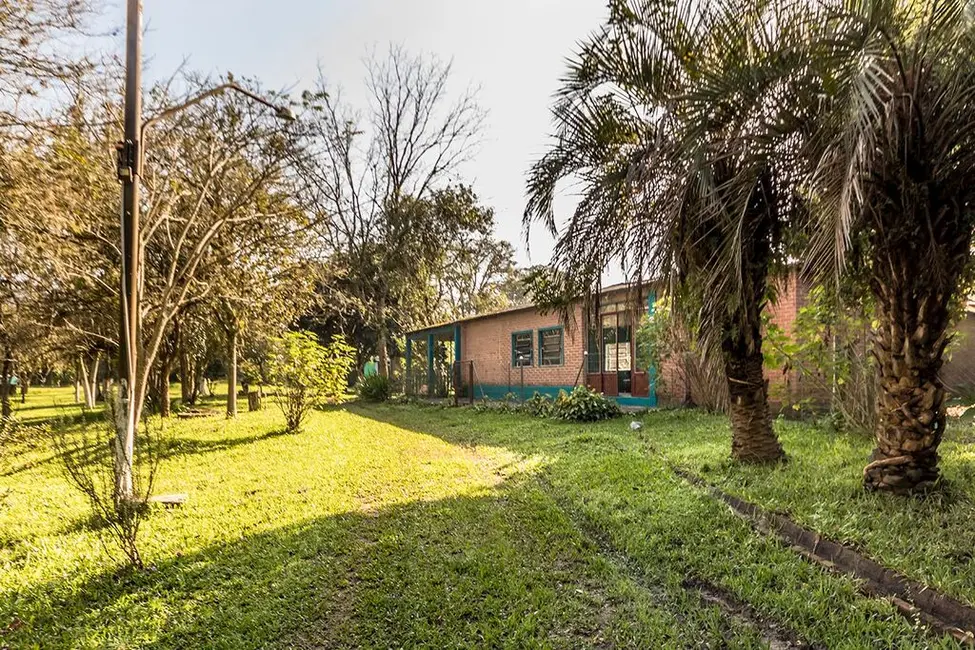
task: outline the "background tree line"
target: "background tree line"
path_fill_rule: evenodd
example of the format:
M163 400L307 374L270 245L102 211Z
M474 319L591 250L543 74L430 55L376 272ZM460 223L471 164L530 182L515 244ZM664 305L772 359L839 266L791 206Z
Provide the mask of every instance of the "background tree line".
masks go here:
M385 374L398 337L408 328L508 305L523 298L512 245L494 236L494 213L460 177L462 163L475 153L485 115L472 88L454 98L447 90L451 65L395 47L371 57L363 70L369 105L353 108L322 78L316 87L293 99L262 89L259 80L206 77L184 69L146 89L146 118L230 80L295 108L299 118L287 124L241 94L222 92L154 123L145 133L142 220L143 369L138 379L141 400L165 416L170 409L169 381L179 379L182 405L194 405L215 373L228 377L227 416L236 415L238 391L266 382L270 342L293 328L311 329L323 342L344 334L360 361L376 354ZM115 59L77 55L85 49L69 46L91 36L90 26L105 7L73 0L44 0L27 7L11 2L0 7L0 248L0 393L5 418L10 416L11 381L75 380L79 398L89 406L107 392L118 344L120 235L115 143L121 138L121 70Z

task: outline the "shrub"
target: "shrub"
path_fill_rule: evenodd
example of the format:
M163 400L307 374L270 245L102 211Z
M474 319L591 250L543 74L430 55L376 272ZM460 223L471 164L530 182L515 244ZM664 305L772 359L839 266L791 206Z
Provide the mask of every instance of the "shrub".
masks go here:
M361 377L356 386L356 390L359 396L366 400L376 402L383 402L387 401L392 397L394 390L393 380L391 378L377 374Z
M109 401L104 423L91 425L83 423L78 431L69 428L66 422L60 422L50 431L56 452L67 478L87 499L96 528L104 538L106 551L117 546L132 566L141 569L145 568L140 549L139 533L141 525L149 513L149 502L162 453L168 445L160 425L150 426L151 420L145 419L138 433L138 442L132 462L132 495L127 497L119 493L117 467L113 444L106 444L107 440L117 441L118 395Z
M353 350L340 335L334 338L328 346L322 346L314 334L302 331L288 333L274 341L271 363L273 380L280 387L276 394L276 400L285 416L287 433L298 433L308 412L317 406L336 400L345 393L347 378L354 365Z
M591 422L613 418L621 415L621 410L615 402L592 390L585 386L576 386L569 394L562 390L552 406L552 417L565 420Z
M553 401L548 397L535 391L531 399L525 401L521 408L521 410L529 415L536 417L551 417L553 409Z

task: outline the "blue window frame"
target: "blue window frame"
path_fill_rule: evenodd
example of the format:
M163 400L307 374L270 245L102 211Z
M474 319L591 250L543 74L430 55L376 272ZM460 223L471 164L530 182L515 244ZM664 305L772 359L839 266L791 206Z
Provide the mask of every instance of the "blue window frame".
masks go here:
M511 336L511 351L512 367L528 367L533 365L533 334L532 330L521 331L513 332Z
M539 367L545 367L560 366L564 364L564 342L563 327L559 326L554 327L540 328L538 333Z

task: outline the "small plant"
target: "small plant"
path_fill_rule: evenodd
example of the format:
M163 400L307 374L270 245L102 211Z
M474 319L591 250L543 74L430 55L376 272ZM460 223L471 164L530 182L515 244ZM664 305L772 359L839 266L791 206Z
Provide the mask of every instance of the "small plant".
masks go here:
M565 420L591 422L614 418L621 415L621 410L615 402L609 399L585 386L581 385L576 387L569 394L561 390L552 408L552 417Z
M92 513L92 519L103 534L103 543L107 537L121 551L132 566L143 570L144 564L139 548L139 530L149 511L149 501L165 442L160 428L151 427L147 419L142 425L132 464L132 494L127 497L119 493L117 480L114 447L117 430L115 423L116 405L114 400L110 400L106 421L99 425L82 424L80 430L74 432L63 422L52 428L52 437L56 451L68 479L88 500ZM105 542L106 552L111 547Z
M531 399L525 401L521 408L522 412L535 417L551 417L553 409L553 400L550 398L535 391Z
M374 374L374 375L361 377L356 386L356 391L361 398L368 401L379 402L385 402L391 399L394 392L394 382L390 377Z
M274 382L281 387L276 391L275 400L285 415L287 433L299 433L307 415L313 408L338 399L345 393L347 377L354 365L353 350L341 336L335 337L328 346L322 346L314 334L302 331L289 333L274 341L271 363Z

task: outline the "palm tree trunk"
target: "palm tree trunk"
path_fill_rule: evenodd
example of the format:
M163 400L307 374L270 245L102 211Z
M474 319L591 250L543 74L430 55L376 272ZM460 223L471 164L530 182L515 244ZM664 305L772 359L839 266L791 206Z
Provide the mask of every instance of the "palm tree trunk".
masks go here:
M730 401L730 417L732 433L732 456L737 460L745 462L774 462L784 458L783 449L773 429L768 402L768 384L764 377L764 360L761 350L737 356L726 355L725 369Z
M905 493L930 489L939 477L937 449L942 439L946 420L945 402L946 392L939 376L943 361L943 352L948 340L950 316L944 296L930 292L905 300L892 286L883 298L878 300L878 326L874 332L873 349L879 376L879 391L877 402L876 447L871 457L872 462L864 469L864 484L866 489Z

